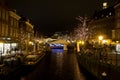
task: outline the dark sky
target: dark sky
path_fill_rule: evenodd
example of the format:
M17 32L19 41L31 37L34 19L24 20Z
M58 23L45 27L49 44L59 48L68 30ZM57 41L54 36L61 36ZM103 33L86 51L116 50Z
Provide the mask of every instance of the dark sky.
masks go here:
M47 35L49 34L49 35L57 31L65 31L69 29L67 28L72 29L72 26L76 25L75 24L75 17L80 16L85 16L83 15L91 16L95 10L102 8L102 2L105 0L7 0L8 4L8 6L14 9L16 9L17 13L20 15L22 15L30 19L32 23L33 24L39 29L40 33ZM110 5L116 0L107 0L109 1L109 5Z

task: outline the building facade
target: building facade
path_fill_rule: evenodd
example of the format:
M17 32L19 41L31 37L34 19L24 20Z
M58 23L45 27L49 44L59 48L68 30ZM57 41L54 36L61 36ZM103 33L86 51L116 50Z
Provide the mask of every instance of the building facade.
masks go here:
M32 25L28 19L25 19L24 17L20 19L19 24L19 41L20 45L19 43L19 48L24 51L26 51L24 52L28 54L30 51L33 51L34 45L34 28L33 30L34 26L35 25Z
M120 3L118 3L118 4L114 6L115 10L115 22L116 26L114 30L115 41L119 41L120 43Z
M9 18L9 11L6 7L1 4L0 7L0 35L2 40L2 37L6 37L10 34L8 32Z
M21 17L15 13L17 12L15 11L9 11L9 37L14 38L15 41L18 41L18 35L19 33L18 34L19 30L19 20Z
M91 34L90 36L91 40L94 39L94 40L98 39L98 36L102 35L104 40L109 40L110 43L113 42L117 43L120 42L120 3L119 0L116 4L111 7L109 7L100 11L96 12L93 16L93 20L90 22L89 23L89 28L93 28L94 26L94 34Z
M108 42L106 41L107 39L110 43L111 40L113 40L112 31L114 29L115 25L115 21L114 14L115 16L114 9L113 7L109 7L109 8L101 10L101 11L95 13L93 17L93 19L89 24L89 28L93 28L94 26L94 34L91 34L90 37L91 39L98 40L99 35L100 36L103 36L104 42L104 43Z
M18 39L17 41L18 37L18 26L20 25L18 25L20 17L21 16L17 15L14 11L12 11L5 6L4 4L0 4L0 52L3 56L4 55L11 53L12 50L17 48L18 44Z
M0 3L0 54L3 55L12 54L12 52L17 53L14 51L18 50L17 51L19 50L26 51L28 54L29 50L33 51L34 41L34 27L30 22L28 19L25 19L17 14L16 11L17 10L12 10L7 7L6 7L4 3Z

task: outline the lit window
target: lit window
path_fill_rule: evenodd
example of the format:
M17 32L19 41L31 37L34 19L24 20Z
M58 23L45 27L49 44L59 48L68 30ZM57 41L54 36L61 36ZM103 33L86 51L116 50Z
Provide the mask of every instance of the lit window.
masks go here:
M109 15L112 15L110 11Z
M109 17L107 14L106 17Z

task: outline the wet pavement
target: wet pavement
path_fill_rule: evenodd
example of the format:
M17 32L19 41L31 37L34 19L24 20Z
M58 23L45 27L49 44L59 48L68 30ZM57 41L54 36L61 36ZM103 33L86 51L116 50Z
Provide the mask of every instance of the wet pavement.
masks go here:
M74 52L68 52L64 51L61 49L52 49L52 53L47 54L37 65L31 68L29 67L25 67L23 71L20 72L20 73L13 76L12 76L11 80L14 80L12 79L17 80L98 80L96 79L90 74L82 68L79 68L79 67L76 55Z

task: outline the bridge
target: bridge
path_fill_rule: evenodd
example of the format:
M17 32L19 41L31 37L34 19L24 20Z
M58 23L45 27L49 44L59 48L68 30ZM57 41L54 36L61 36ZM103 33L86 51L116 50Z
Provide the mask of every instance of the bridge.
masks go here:
M59 39L55 39L57 40L49 41L48 44L49 44L51 48L64 48L62 49L67 50L67 45L70 44L67 40Z

